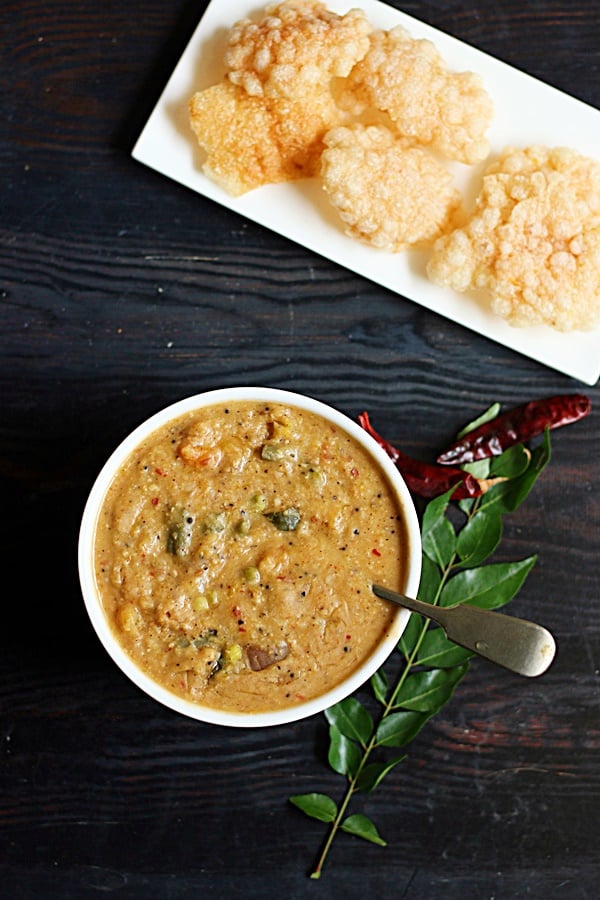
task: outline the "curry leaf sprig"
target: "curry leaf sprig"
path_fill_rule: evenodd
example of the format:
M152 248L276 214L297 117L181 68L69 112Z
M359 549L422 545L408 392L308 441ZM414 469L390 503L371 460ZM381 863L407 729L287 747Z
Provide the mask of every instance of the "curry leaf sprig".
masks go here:
M342 831L384 847L386 843L368 815L349 811L356 794L371 794L406 756L405 750L429 720L448 702L468 670L472 654L449 640L441 627L413 613L398 645L400 672L390 686L386 664L375 673L370 684L375 715L354 695L324 712L329 725L328 765L347 780L346 789L339 804L326 794L312 793L291 796L289 801L309 816L329 825L329 830L311 878L318 879L338 832ZM536 555L514 562L485 563L501 541L504 515L514 511L523 502L550 458L550 441L547 429L542 442L532 453L522 444L515 444L500 455L463 466L479 479L490 479L491 487L482 496L451 502L454 487L427 503L421 524L423 557L418 599L435 605L450 606L465 603L488 609L501 608L516 595L536 561ZM498 415L495 405L460 433L464 434Z

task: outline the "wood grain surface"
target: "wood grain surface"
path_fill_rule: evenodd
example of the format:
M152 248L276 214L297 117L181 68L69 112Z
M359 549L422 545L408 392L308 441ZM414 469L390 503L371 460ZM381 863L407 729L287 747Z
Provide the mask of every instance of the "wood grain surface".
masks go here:
M8 898L299 898L326 896L353 898L597 898L600 879L598 545L600 494L598 387L586 389L595 407L588 420L553 434L553 460L528 500L508 521L497 559L518 559L537 552L538 562L510 611L545 623L558 638L558 658L544 678L529 682L477 660L452 700L411 745L409 757L379 791L360 802L389 843L385 849L340 836L319 884L307 879L326 831L288 804L288 795L320 790L340 799L343 781L327 767L327 724L323 716L281 728L232 730L194 722L160 707L126 680L101 648L85 614L77 574L76 545L82 505L106 456L131 428L162 406L198 391L227 385L262 384L305 392L354 416L366 408L379 431L413 455L431 459L463 423L497 400L507 405L550 394L583 390L580 384L410 303L166 180L131 160L130 149L206 5L202 2L5 0L0 11L0 162L2 201L0 224L0 463L4 584L0 633L0 896ZM391 3L594 106L600 106L599 5L577 0Z

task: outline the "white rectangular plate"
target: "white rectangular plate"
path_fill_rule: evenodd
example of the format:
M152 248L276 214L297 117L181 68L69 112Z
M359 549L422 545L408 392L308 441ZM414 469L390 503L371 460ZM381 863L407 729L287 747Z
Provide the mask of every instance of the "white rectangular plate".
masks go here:
M385 253L348 238L325 206L317 179L262 187L235 199L202 174L200 154L188 122L188 102L193 93L219 81L223 77L222 57L226 34L234 22L263 7L244 0L214 0L208 6L134 147L133 157L154 170L386 288L549 367L593 386L600 376L600 328L587 332L558 333L547 327L515 328L491 313L484 303L430 283L425 274L423 252ZM342 14L353 6L362 7L373 26L388 29L400 23L414 37L432 40L451 70L478 72L494 102L495 116L489 135L493 154L508 145L525 146L536 142L550 146L567 145L590 157L600 160L600 112L595 109L443 33L376 0L329 0L327 7ZM454 168L457 186L466 192L476 170L457 164Z

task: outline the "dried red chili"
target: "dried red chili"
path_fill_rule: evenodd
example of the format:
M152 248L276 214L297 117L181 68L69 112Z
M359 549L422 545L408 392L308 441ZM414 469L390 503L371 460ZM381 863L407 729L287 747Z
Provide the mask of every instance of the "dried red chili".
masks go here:
M503 413L472 431L451 445L437 458L437 462L443 465L459 465L498 455L512 445L525 442L544 432L546 428L553 429L576 421L584 417L590 412L591 402L587 396L579 394L556 396L523 404Z
M358 415L358 421L362 428L369 433L386 452L402 474L410 491L419 496L427 498L433 498L446 492L456 485L456 489L451 496L453 500L459 500L479 496L485 489L474 476L458 468L426 463L411 458L386 441L375 431L370 422L367 411Z

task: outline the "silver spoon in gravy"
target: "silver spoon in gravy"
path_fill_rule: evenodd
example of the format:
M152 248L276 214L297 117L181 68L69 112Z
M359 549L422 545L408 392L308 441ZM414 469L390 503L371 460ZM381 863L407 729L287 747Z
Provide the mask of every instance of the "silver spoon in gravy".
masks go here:
M556 644L553 636L546 628L532 622L508 615L472 606L462 605L443 608L413 599L380 586L373 584L372 589L377 596L430 619L442 627L450 640L480 656L523 676L537 677L547 670L555 656Z

